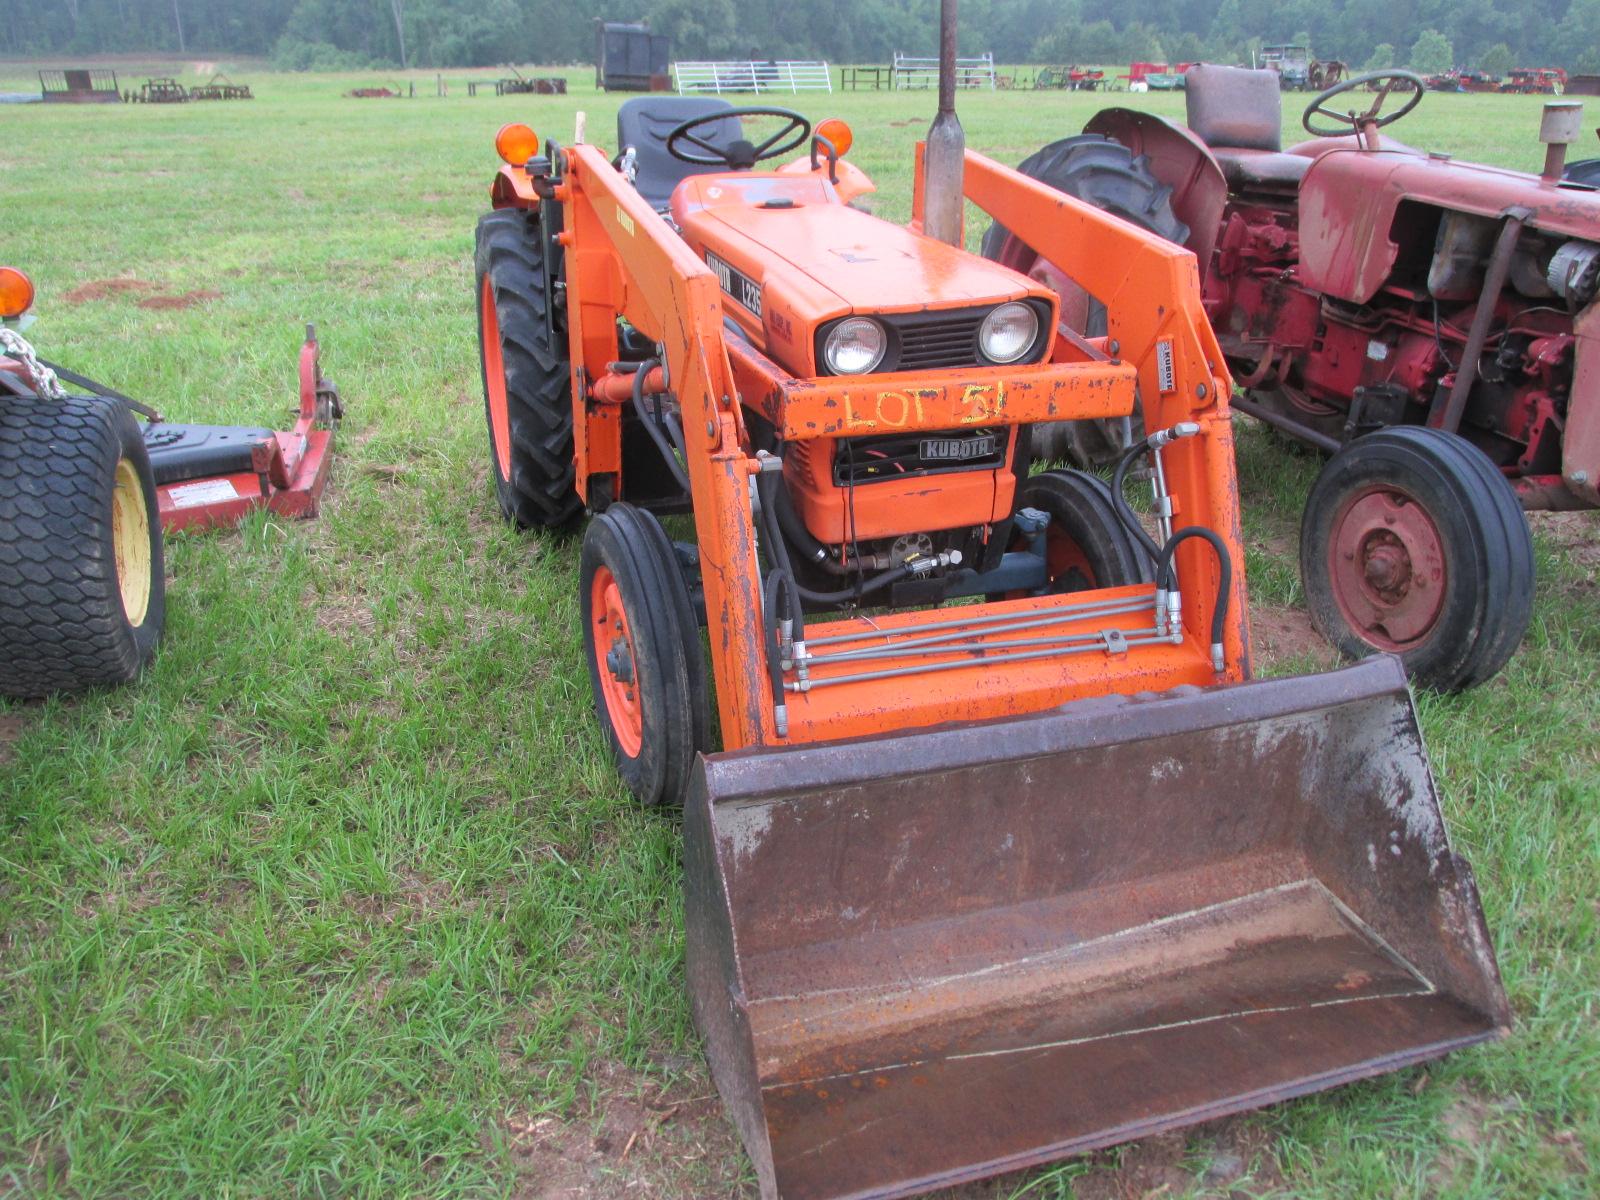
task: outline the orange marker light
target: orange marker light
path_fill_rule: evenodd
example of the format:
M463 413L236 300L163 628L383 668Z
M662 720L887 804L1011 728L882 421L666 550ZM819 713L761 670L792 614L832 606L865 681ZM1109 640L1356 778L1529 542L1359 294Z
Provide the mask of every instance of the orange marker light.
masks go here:
M846 122L838 118L830 118L820 123L816 128L815 133L829 142L840 157L844 156L853 144L853 134Z
M538 156L541 144L538 136L532 128L522 123L510 123L501 127L495 138L495 147L499 156L509 165L522 166L531 159Z
M0 267L0 319L13 319L21 316L31 308L35 297L34 285L26 274L12 267Z

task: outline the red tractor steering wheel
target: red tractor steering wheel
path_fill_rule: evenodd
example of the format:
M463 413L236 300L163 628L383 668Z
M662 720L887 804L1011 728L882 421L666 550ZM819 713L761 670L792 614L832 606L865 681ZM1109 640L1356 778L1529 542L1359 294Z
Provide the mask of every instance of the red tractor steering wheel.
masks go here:
M675 159L695 165L723 167L732 170L748 170L760 161L785 155L800 147L810 135L812 127L808 119L792 110L764 107L736 107L715 112L679 123L668 135L665 148ZM775 117L787 122L775 133L756 145L741 137L722 146L693 135L695 129L731 118ZM684 141L704 152L696 154L681 148Z
M1422 78L1412 72L1400 70L1363 72L1321 92L1311 100L1303 114L1302 123L1306 131L1317 137L1338 137L1370 127L1376 129L1390 125L1407 115L1421 102L1425 86ZM1328 102L1339 95L1378 81L1383 81L1371 106L1363 115L1352 110L1341 113L1327 107ZM1392 90L1401 82L1411 85L1413 94L1398 111L1380 117L1379 113ZM1316 124L1313 119L1320 114L1332 119L1336 124L1329 126Z

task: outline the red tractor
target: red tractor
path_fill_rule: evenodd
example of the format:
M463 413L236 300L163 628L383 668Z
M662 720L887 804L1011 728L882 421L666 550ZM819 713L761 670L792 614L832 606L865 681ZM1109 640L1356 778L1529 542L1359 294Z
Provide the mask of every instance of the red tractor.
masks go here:
M1312 490L1302 523L1301 568L1310 613L1328 639L1352 657L1380 649L1401 654L1417 683L1449 691L1483 681L1503 666L1521 640L1531 615L1534 555L1523 509L1590 508L1600 503L1600 234L1600 193L1560 178L1564 146L1576 137L1581 114L1571 102L1550 105L1540 134L1550 150L1542 177L1463 162L1413 149L1380 134L1424 99L1422 80L1404 71L1356 76L1315 96L1302 118L1313 139L1282 151L1279 82L1274 72L1202 65L1188 73L1188 128L1152 114L1114 108L1100 112L1079 136L1052 143L1023 162L1021 171L1188 247L1197 255L1206 310L1240 389L1233 406L1332 456ZM1092 332L1099 313L1093 295L998 224L984 238L984 254L1051 283L1063 297L1063 319ZM1115 459L1133 427L1078 422L1035 437L1035 451L1097 467ZM1370 84L1379 90L1366 111L1340 112L1334 101Z

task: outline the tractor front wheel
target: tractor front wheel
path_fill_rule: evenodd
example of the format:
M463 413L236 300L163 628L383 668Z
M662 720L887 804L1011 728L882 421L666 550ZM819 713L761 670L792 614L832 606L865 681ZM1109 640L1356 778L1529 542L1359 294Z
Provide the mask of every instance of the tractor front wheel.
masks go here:
M586 652L597 714L618 769L630 791L644 805L682 803L697 752L708 747L710 722L705 663L688 589L667 534L653 514L619 501L593 519L585 531L580 558L581 606Z
M44 398L8 396L0 400L0 695L29 698L130 681L152 659L164 622L164 549L154 479L140 428L121 402L95 397Z
M475 256L480 352L492 475L498 503L505 517L523 528L569 528L583 509L575 484L574 438L568 350L547 309L545 244L536 214L508 208L483 215L478 224Z
M1357 658L1378 650L1399 654L1416 684L1441 691L1456 691L1487 680L1505 665L1523 638L1531 617L1535 568L1530 530L1514 491L1485 454L1459 435L1428 427L1393 427L1356 439L1329 460L1313 487L1302 520L1300 555L1302 577L1313 622L1346 657Z
M1020 485L1017 507L1033 507L1051 517L1044 536L1050 595L1152 582L1154 568L1143 546L1137 542L1121 521L1114 506L1110 487L1096 476L1081 471L1059 470L1034 474ZM1014 534L1012 549L1027 549L1027 538Z

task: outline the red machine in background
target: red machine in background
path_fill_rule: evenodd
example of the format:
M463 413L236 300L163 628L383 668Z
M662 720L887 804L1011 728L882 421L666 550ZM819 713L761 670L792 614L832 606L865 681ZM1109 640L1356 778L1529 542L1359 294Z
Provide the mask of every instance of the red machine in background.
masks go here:
M1531 618L1532 540L1520 509L1600 506L1600 243L1600 193L1560 179L1565 146L1577 137L1582 114L1573 101L1548 106L1540 137L1550 148L1542 177L1473 164L1415 150L1378 133L1421 103L1424 82L1406 71L1357 76L1313 98L1302 121L1315 139L1282 151L1279 81L1273 72L1200 65L1188 72L1188 128L1126 108L1101 111L1078 136L1054 143L1025 161L1022 171L1190 247L1201 265L1205 305L1242 394L1233 406L1334 455L1312 492L1302 525L1301 566L1311 614L1328 638L1352 656L1380 649L1402 654L1417 681L1447 690L1482 681L1508 661ZM1053 282L1088 328L1095 318L1091 298L1018 237L998 226L984 239L985 254ZM1078 424L1044 449L1097 465L1113 458L1127 431ZM1338 110L1335 99L1371 86L1378 94L1364 112Z

